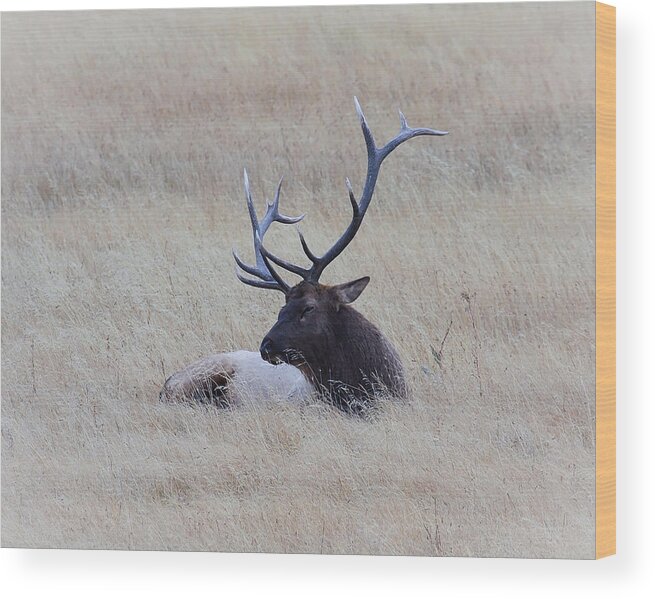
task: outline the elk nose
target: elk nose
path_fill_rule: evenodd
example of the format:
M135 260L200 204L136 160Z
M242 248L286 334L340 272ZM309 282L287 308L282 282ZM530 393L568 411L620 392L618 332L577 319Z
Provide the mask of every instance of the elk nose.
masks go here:
M273 348L273 342L269 337L265 337L262 342L260 346L260 354L262 358L266 361L270 361L273 357L274 353Z

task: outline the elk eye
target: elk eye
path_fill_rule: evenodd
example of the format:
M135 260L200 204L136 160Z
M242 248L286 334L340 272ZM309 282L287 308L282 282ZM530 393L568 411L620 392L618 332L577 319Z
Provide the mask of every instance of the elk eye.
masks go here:
M308 313L312 312L315 308L314 306L308 306L306 307L305 307L301 315L301 319L305 317Z

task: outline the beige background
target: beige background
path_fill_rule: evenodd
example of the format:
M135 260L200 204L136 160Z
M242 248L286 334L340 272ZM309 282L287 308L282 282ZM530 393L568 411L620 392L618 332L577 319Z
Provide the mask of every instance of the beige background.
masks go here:
M4 545L474 555L593 557L593 298L593 130L593 4L560 5L165 12L3 16L3 477L2 530ZM270 194L280 173L288 176L283 200L288 212L308 211L305 233L319 248L327 246L346 223L348 204L342 177L361 183L365 155L351 102L356 92L380 141L395 132L398 105L414 124L450 129L447 139L412 141L385 164L372 210L356 242L327 275L332 283L369 273L374 279L359 303L361 310L395 341L410 373L415 398L409 407L389 407L375 423L356 422L322 407L218 413L155 402L165 374L210 351L256 346L277 312L279 297L243 287L233 278L229 250L250 246L239 172L248 165L257 195ZM453 319L441 367L431 356ZM274 246L293 255L295 238L277 235Z

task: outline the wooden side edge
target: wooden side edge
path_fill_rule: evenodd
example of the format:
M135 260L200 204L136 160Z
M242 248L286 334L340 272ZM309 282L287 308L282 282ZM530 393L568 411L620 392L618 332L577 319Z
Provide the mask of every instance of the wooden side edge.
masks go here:
M614 7L596 2L596 498L596 559L616 553L616 266L616 143L615 139L616 111L616 12Z

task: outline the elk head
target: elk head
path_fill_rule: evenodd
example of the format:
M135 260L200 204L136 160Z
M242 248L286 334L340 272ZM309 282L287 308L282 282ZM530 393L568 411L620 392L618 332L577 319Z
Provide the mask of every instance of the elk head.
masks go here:
M244 185L253 233L256 264L248 265L233 251L238 268L236 274L240 281L251 286L284 292L286 301L275 324L263 339L259 350L263 359L274 364L284 362L298 367L320 392L324 392L337 406L350 410L381 387L394 395L405 397L407 390L401 361L395 349L376 327L350 306L361 294L369 282L369 276L331 287L318 281L326 267L342 253L357 233L372 199L381 164L388 155L402 143L416 136L444 136L447 132L424 128L410 128L402 111L400 115L401 131L383 147L378 148L356 97L355 105L362 129L368 156L367 174L361 197L357 200L348 178L346 184L352 208L351 222L336 242L320 257L311 251L302 233L298 231L302 248L310 263L308 267L299 266L274 255L263 246L264 236L273 222L288 224L298 223L305 216L291 217L279 213L280 180L273 200L260 222L254 207L247 174L244 169ZM302 281L294 286L288 285L276 270L276 266L301 277Z

